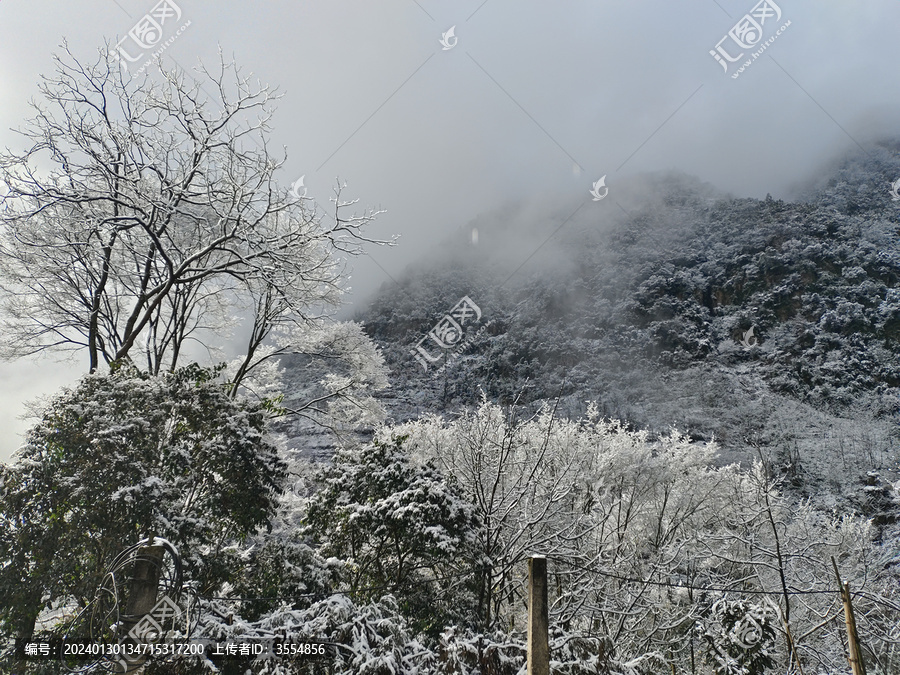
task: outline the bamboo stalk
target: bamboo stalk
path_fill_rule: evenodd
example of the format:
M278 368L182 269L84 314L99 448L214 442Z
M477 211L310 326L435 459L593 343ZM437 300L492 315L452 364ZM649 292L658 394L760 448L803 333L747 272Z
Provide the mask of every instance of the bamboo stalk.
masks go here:
M853 675L866 675L866 671L859 644L854 614L852 606L849 582L842 583L834 557L832 556L831 560L838 582L845 615L845 624L847 629L849 654L848 659Z

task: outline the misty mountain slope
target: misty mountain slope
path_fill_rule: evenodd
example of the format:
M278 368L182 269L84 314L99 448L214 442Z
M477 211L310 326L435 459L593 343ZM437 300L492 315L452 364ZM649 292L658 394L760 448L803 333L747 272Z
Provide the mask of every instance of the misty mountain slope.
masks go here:
M722 443L724 459L747 459L763 451L779 460L788 474L804 473L806 486L838 476L861 475L870 467L895 467L896 427L900 381L900 202L892 201L888 176L900 177L897 143L885 143L836 166L797 202L733 198L680 173L657 174L624 187L616 196L624 215L599 217L586 207L577 222L567 222L561 210L534 226L513 209L484 217L442 248L440 257L409 271L399 287L385 287L361 319L391 366L393 391L386 403L396 419L473 404L482 392L493 400L531 404L560 396L560 414L580 415L587 400L598 400L603 413L659 432L673 424L699 438L715 437ZM426 372L411 352L416 343L465 294L483 310L481 321L466 328L472 342L437 375L435 362ZM544 265L529 264L510 276L528 254L517 257L508 251L537 247L559 228L559 232L536 255ZM468 237L470 228L478 229L478 246Z

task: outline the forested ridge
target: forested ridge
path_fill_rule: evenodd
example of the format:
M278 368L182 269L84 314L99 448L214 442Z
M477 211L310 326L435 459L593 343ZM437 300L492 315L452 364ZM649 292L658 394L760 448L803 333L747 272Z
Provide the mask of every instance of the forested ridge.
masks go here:
M673 425L696 439L716 439L730 458L752 460L760 444L784 455L784 464L808 460L811 482L821 477L817 464L832 462L838 452L869 454L855 469L878 463L895 448L896 415L900 409L900 223L900 201L893 200L886 176L900 175L896 141L884 142L835 164L795 202L734 198L678 172L655 174L640 183L640 197L626 214L613 218L589 215L560 229L551 267L527 266L507 282L508 269L491 269L490 256L458 237L453 251L427 271L409 272L398 287L388 283L361 319L382 350L395 376L391 395L399 418L428 405L449 408L476 403L482 391L492 400L521 404L561 397L560 408L570 414L582 414L587 401L596 401L602 414L661 433ZM455 362L439 374L424 370L409 353L410 346L464 293L481 303L486 326ZM483 240L492 227L501 241L515 231L515 215L496 214L486 223L477 223ZM549 221L540 233L550 235L562 217Z

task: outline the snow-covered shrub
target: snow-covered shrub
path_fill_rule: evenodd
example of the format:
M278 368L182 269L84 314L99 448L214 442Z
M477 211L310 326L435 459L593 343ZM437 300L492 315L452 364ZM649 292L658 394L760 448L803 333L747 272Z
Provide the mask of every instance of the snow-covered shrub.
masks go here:
M355 603L346 595L334 594L303 609L295 609L285 606L276 609L260 620L247 622L233 611L233 604L226 601L205 602L198 632L206 638L239 642L289 636L294 640L321 642L328 644L326 656L313 659L303 655L276 657L247 657L242 660L220 661L206 657L190 658L152 666L153 674L203 675L220 671L224 664L228 664L227 672L251 673L255 675L298 675L326 672L336 675L429 675L434 672L435 654L418 639L398 610L396 600L389 594L372 603Z
M438 658L435 670L435 675L516 675L524 670L526 659L525 646L521 638L517 639L499 633L481 634L452 626L445 629L441 635L438 647Z

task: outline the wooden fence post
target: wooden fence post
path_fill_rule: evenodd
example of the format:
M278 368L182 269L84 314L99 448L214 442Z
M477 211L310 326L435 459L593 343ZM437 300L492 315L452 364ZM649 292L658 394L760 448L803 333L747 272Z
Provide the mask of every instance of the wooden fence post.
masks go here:
M858 635L851 600L849 582L845 583L841 586L841 580L834 557L832 555L831 559L838 582L845 615L845 622L848 636L849 654L848 660L852 670L853 675L866 675L866 671L859 644Z
M545 556L531 556L528 561L529 571L529 617L527 639L527 675L549 675L549 626L547 580L547 562Z

